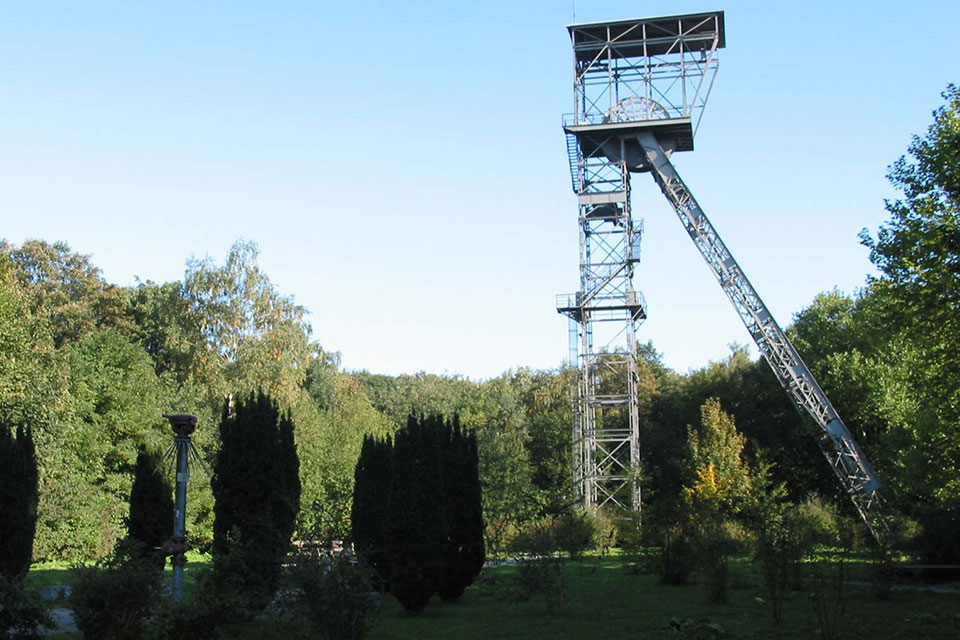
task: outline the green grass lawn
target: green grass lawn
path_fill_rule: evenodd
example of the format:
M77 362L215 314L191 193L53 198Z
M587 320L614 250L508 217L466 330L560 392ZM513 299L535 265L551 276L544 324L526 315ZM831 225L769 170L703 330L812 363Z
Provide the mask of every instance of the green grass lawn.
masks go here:
M435 598L420 616L408 616L391 596L384 596L382 609L368 637L373 640L541 638L556 639L601 638L605 640L652 638L711 638L702 634L706 623L718 625L727 638L818 638L819 621L808 588L790 593L784 607L785 625L775 627L757 567L744 559L733 563L727 605L708 605L704 586L696 584L680 587L662 586L655 576L633 573L620 559L591 557L579 562L567 562L563 568L569 604L563 611L549 611L542 595L525 602L515 602L515 566L488 567L459 602L448 604ZM889 602L875 599L868 585L847 585L844 589L845 612L836 637L878 640L909 638L960 639L960 593L935 593L920 591L896 591ZM302 623L262 623L230 637L292 640L312 638ZM68 569L49 567L31 571L32 585L69 583L69 579L58 581ZM863 561L851 562L852 573L866 575ZM691 620L687 629L676 630L675 624ZM202 558L192 558L194 567L202 564ZM59 635L64 640L80 635Z
M47 562L32 565L25 581L27 588L39 590L46 586L55 585L71 585L74 578L72 563L64 562ZM188 577L192 571L208 566L211 559L209 555L188 551L186 555L188 561L184 572ZM165 569L165 583L169 584L173 567L168 562ZM193 585L188 578L185 582L185 592Z
M755 568L745 562L735 567L732 581L740 588L731 588L727 605L708 605L702 584L679 587L662 586L655 576L633 574L617 560L587 560L581 563L568 563L564 570L568 588L569 604L563 612L549 612L542 597L523 603L508 603L501 598L514 573L513 567L489 568L457 604L444 604L435 599L420 617L409 617L392 598L385 600L383 610L369 638L373 640L428 638L488 639L499 638L592 638L617 639L697 637L697 623L715 623L732 638L771 638L818 637L819 626L814 604L806 592L792 592L784 607L784 627L774 627L770 608ZM960 638L960 593L896 592L892 601L878 601L867 587L846 587L845 599L846 611L836 637L881 639L920 638ZM670 625L671 619L693 622L688 631L678 631Z

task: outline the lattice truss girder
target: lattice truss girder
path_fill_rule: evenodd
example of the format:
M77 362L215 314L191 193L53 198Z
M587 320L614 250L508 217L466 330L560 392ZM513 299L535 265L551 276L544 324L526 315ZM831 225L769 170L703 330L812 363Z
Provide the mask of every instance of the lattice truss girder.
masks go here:
M571 29L575 50L576 106L575 121L580 124L590 124L668 118L699 117L709 96L718 66L716 51L722 44L721 15L705 14L700 16L679 16L670 20L640 21L628 26L614 24Z
M613 219L592 219L588 218L598 207L581 207L581 227L585 251L581 264L581 288L584 298L584 304L588 304L593 298L611 297L621 299L632 289L633 266L638 259L640 228L630 226L630 221L624 216Z
M880 499L877 493L879 482L874 471L830 401L750 283L697 202L676 171L652 133L641 133L638 140L649 162L653 176L730 300L776 376L796 406L808 414L818 428L817 442L838 478L875 537L885 539L888 532L882 516Z
M639 422L636 391L636 323L645 316L643 298L632 287L634 266L639 258L639 244L643 227L633 224L629 200L629 174L625 168L606 161L581 162L577 165L586 168L585 192L602 197L582 199L579 210L581 290L575 296L558 299L558 308L578 322L580 382L578 388L573 428L574 468L579 497L586 506L612 505L626 509L638 509L640 497L635 470L639 462Z

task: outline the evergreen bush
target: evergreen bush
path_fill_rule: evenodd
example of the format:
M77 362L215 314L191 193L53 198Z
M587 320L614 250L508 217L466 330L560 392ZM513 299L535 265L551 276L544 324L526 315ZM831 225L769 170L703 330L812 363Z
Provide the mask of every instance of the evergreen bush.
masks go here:
M288 552L299 506L299 465L293 433L294 427L289 417L282 417L276 403L263 392L239 399L232 408L229 401L224 405L220 427L221 446L217 456L211 485L215 499L214 516L214 567L211 583L221 594L230 592L245 597L245 610L254 612L268 605L279 584L282 560Z
M16 429L16 438L10 425L0 422L0 542L0 574L15 579L24 576L30 567L37 519L38 488L37 467L32 431L22 425Z
M351 514L354 544L357 551L379 574L381 587L387 586L408 612L419 613L436 592L446 601L457 599L479 574L485 560L484 531L477 442L474 434L463 432L456 416L450 421L437 414L426 418L410 415L406 426L396 433L393 443L366 437L355 470L354 500Z
M296 590L298 606L312 627L327 640L358 640L366 635L379 606L379 594L372 591L373 573L366 565L343 553L327 553L311 550L298 555L289 572L291 583Z
M354 495L351 511L352 534L355 552L374 570L378 587L382 590L389 590L390 567L385 525L392 474L392 457L393 447L390 438L381 441L370 436L365 436L355 471Z
M140 640L144 631L145 623L156 601L160 587L160 573L156 571L155 563L144 559L143 549L132 543L121 543L113 556L95 566L75 568L76 577L74 581L70 601L77 626L86 640Z
M397 432L394 441L394 462L388 510L387 534L391 571L390 590L408 613L419 614L438 588L440 575L440 557L444 531L438 438L420 419L411 415L405 428Z
M39 600L33 597L24 590L21 579L0 574L0 640L15 639L38 640L44 636L40 630L41 626L50 628L54 626L47 609Z
M439 594L445 602L459 598L480 572L486 558L483 537L482 502L479 480L477 445L475 435L461 432L458 416L454 416L452 422L443 422L438 418L435 427L441 435L441 453L443 465L443 507L445 519L445 536L442 549L440 583L438 587Z
M138 548L145 554L145 558L160 569L164 566L166 558L159 548L172 536L174 524L174 502L172 494L172 488L163 471L161 456L141 446L137 457L130 497L130 509L127 524L129 539L138 543Z

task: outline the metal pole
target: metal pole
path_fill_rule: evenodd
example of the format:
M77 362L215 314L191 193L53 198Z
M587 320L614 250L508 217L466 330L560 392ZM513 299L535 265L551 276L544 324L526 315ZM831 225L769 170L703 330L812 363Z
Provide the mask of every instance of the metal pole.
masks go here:
M185 553L187 549L185 525L186 515L186 493L189 476L188 457L191 444L191 435L196 427L197 417L189 414L163 414L169 420L175 433L176 464L175 519L171 551L172 555L173 574L172 583L172 596L175 601L181 601L183 596L183 587L184 567L186 563Z

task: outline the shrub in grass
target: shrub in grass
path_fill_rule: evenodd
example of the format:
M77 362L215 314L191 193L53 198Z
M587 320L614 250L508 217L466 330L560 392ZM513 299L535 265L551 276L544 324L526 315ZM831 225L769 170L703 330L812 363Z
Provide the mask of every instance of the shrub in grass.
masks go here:
M642 556L643 548L643 535L639 515L634 513L633 517L616 520L618 546L622 550L623 566L630 569L632 573L639 574L644 572L645 568Z
M190 573L196 585L196 595L193 600L181 602L162 599L157 603L152 616L155 621L155 632L158 640L211 640L224 634L228 637L250 623L260 609L252 607L249 590L233 585L227 578L238 579L243 573L232 569L215 573L209 566ZM222 562L242 562L238 555L232 554L226 558L221 558Z
M592 522L593 533L593 537L592 541L594 549L604 556L612 549L618 545L619 539L619 528L615 516L608 509L600 508L589 514Z
M697 559L694 543L694 533L689 504L681 500L671 501L665 500L648 511L651 533L654 542L660 549L658 561L658 573L663 584L677 586L686 584L690 574L696 565Z
M50 617L49 612L43 604L24 590L22 580L0 574L0 639L14 638L31 640L43 638L38 628L42 626L53 627Z
M158 595L160 577L153 563L143 560L143 553L133 545L125 545L111 558L92 567L80 567L75 569L76 576L73 585L71 601L77 626L86 640L136 640L142 636L145 622Z
M701 522L697 528L694 544L700 565L703 569L708 601L714 604L722 604L726 602L726 592L729 573L728 558L734 549L734 545L724 528L722 520L714 519Z
M557 611L565 609L568 603L566 584L562 571L562 561L558 558L545 556L523 559L517 569L517 582L523 595L522 600L526 600L537 594L542 594L546 600L547 608L552 611Z
M441 568L440 556L445 528L443 512L439 439L436 433L415 416L410 416L407 426L395 433L393 473L389 499L386 537L390 556L391 576L390 581L391 591L408 613L419 614L437 590Z
M757 540L756 556L761 563L765 587L771 604L773 618L776 625L781 625L783 621L783 603L787 590L796 574L796 568L804 556L805 543L810 537L803 518L799 515L793 504L772 499L759 505L753 518Z
M156 631L156 637L160 640L182 640L188 638L192 640L213 640L224 624L224 619L219 611L211 609L207 601L198 599L193 601L179 603L165 600L158 604L154 615Z
M810 598L813 603L819 626L819 636L824 640L831 640L837 637L840 624L845 615L846 602L844 590L845 574L845 563L842 555L838 563L818 562L814 563L811 584Z
M567 604L566 583L562 572L563 560L554 553L557 546L557 527L554 521L548 520L531 525L517 541L523 546L524 555L519 562L516 575L516 581L518 588L517 601L527 601L534 595L543 594L549 610L563 610Z
M565 513L557 520L549 524L553 538L552 546L556 547L550 551L561 550L567 553L570 559L580 559L585 551L595 548L596 522L590 513L579 508Z
M267 395L261 392L224 404L219 431L221 446L216 459L211 486L216 501L214 511L214 565L212 582L221 593L236 593L245 597L244 609L259 610L270 602L279 584L282 562L288 551L300 500L299 463L294 440L294 427L288 416L282 415L276 403Z
M37 466L32 431L21 426L17 428L15 438L13 427L0 420L0 542L0 574L13 578L23 577L30 567L37 519L38 485Z
M392 473L393 445L388 436L384 441L370 436L365 436L354 474L355 481L351 515L351 525L354 548L359 555L376 573L378 586L381 590L389 590L390 569L386 531L386 519Z
M474 434L462 432L459 423L459 418L455 415L452 420L445 421L438 417L434 419L434 428L439 435L443 485L442 500L444 528L440 552L441 569L437 591L443 601L451 601L460 597L481 571L485 560L484 532L477 442Z
M130 497L130 507L127 525L129 538L140 543L139 549L145 554L145 559L153 563L159 570L164 567L166 559L158 549L172 534L174 525L174 504L171 487L163 472L161 456L141 446L137 457Z
M366 635L379 606L379 594L372 591L373 572L360 562L342 553L322 553L317 550L298 555L296 563L289 569L290 580L297 593L296 600L298 607L313 629L317 631L327 640L358 640Z

